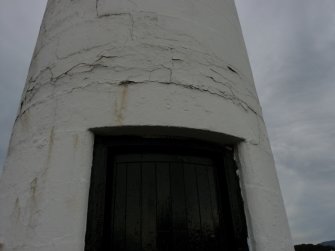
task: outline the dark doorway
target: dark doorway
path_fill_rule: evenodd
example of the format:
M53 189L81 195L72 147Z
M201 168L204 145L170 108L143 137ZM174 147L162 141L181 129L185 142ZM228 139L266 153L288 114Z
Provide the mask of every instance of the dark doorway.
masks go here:
M231 148L225 148L202 142L193 141L122 138L97 138L95 143L94 158L91 180L85 250L90 251L115 250L138 251L217 250L248 250L246 242L247 235L242 202Z

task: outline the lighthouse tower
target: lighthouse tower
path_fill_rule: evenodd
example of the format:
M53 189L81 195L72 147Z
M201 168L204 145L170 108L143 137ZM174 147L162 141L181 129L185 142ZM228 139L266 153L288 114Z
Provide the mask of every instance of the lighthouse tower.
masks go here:
M155 250L159 251L182 250L293 251L287 219L259 102L257 96L238 18L233 0L49 0L41 27L11 139L4 171L0 183L0 251L40 251Z

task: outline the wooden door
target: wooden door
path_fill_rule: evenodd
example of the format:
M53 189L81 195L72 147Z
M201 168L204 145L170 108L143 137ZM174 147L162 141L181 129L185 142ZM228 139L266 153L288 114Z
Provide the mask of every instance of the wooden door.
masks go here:
M176 250L219 250L220 243L219 210L217 201L216 186L213 161L209 158L192 156L152 154L122 154L114 157L113 164L113 180L109 194L109 208L111 216L110 237L110 244L112 250L147 251L157 250L161 251Z
M247 234L242 200L234 163L232 150L218 148L203 143L165 140L136 140L132 141L115 139L111 140L104 138L96 142L92 170L85 244L85 251L195 251L199 250L210 251L247 251Z

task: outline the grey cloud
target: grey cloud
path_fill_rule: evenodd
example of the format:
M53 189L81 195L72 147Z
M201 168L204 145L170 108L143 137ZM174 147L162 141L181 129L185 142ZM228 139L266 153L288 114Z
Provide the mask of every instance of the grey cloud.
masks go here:
M333 199L335 188L335 155L333 154L335 145L335 39L335 5L335 1L289 0L276 1L272 0L258 0L252 1L236 0L238 9L251 61L256 84L267 124L270 138L286 206L293 237L296 243L307 242L318 242L330 239L335 239L335 203Z
M30 60L36 40L39 27L46 2L46 0L27 1L23 0L2 0L0 10L0 129L0 174L1 172L7 150L10 133L12 128L19 103L19 101L26 77Z

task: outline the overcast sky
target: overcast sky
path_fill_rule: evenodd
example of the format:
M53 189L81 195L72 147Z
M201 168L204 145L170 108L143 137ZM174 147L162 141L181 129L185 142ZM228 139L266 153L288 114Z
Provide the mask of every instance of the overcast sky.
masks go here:
M335 0L236 0L239 15L260 100L267 125L293 238L295 243L317 243L322 241L335 239L335 39ZM29 65L45 6L47 0L0 0L0 173L6 154L10 135Z

